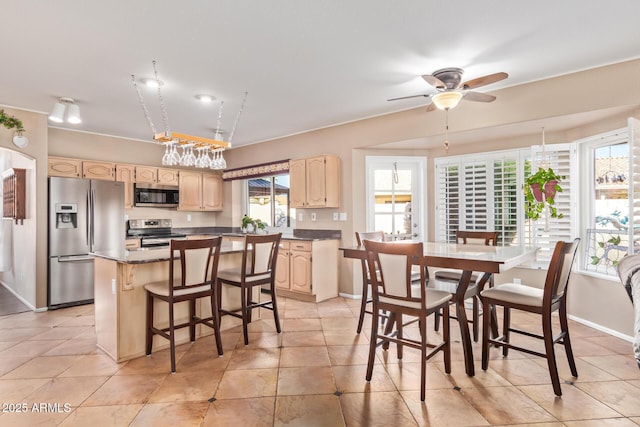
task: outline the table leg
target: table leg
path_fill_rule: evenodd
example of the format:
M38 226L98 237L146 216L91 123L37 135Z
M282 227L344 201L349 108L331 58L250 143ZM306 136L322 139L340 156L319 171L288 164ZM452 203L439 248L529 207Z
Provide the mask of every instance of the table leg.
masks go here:
M490 320L491 334L492 338L497 338L498 336L497 318L495 306L491 306L490 310L491 312L491 322ZM491 287L493 286L491 281L492 273L484 273L482 277L478 283L478 296L482 291L486 283L489 282Z
M475 372L471 339L465 308L465 299L464 297L470 281L472 271L464 270L461 276L456 293L455 298L456 314L459 323L462 340L465 363L465 370L468 376L474 376Z

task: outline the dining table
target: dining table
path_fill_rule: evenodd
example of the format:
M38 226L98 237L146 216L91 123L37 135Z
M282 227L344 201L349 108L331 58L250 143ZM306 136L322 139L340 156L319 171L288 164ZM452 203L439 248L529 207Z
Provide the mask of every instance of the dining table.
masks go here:
M471 338L464 302L467 289L473 272L482 274L477 281L478 287L478 293L480 293L490 278L492 274L504 272L516 266L535 260L538 248L526 246L492 246L465 244L430 242L423 242L423 251L425 262L428 267L455 269L462 271L453 300L461 332L466 374L470 376L475 376ZM356 259L361 260L366 258L366 249L362 246L340 247L344 258ZM492 335L497 336L497 324L494 311L493 315L492 328ZM408 241L395 241L391 244L400 244Z

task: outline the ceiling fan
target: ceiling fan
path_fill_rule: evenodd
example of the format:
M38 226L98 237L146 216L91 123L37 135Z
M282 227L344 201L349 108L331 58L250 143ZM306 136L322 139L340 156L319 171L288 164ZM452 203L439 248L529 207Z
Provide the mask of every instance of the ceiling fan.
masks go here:
M462 75L465 70L458 68L445 68L436 71L431 74L421 75L424 80L436 89L436 93L428 94L423 94L394 98L387 100L391 101L419 97L424 97L431 98L431 102L427 108L427 111L432 111L437 108L443 110L448 110L456 107L461 99L479 102L491 102L495 100L495 96L470 90L483 86L497 82L507 78L508 74L504 72L500 72L480 77L462 83Z

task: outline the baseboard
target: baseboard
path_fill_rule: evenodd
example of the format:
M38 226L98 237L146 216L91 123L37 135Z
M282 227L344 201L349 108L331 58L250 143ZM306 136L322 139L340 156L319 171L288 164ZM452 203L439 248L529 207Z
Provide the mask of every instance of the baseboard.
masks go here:
M568 315L567 317L572 320L597 330L632 343L634 341L634 337L627 335L621 333L612 329L607 328L601 325L595 323L572 315Z
M362 299L362 295L356 295L344 293L339 293L339 296L342 297L350 299L358 300Z
M11 293L19 300L24 304L32 311L47 311L46 307L42 309L36 309L32 304L27 301L21 296L15 292L15 290L10 287L5 283L1 281L0 280L0 285L1 285Z

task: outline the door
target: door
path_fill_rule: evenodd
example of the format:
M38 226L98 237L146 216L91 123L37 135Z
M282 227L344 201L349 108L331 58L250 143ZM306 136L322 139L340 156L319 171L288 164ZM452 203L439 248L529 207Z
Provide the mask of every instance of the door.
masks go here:
M49 267L50 283L48 296L49 300L49 306L72 303L91 300L94 298L93 288L94 276L94 264L93 257L86 255L82 256L63 256L50 258L49 263Z
M424 179L427 160L423 157L389 157L367 156L365 161L367 177L366 189L367 197L367 231L373 231L382 230L391 240L411 240L424 241L423 210L424 202L423 197Z
M50 177L49 182L49 256L59 256L88 254L90 250L89 239L89 223L88 219L89 189L90 181L74 178Z
M120 251L124 249L125 232L124 209L124 182L92 180L91 185L92 198L91 205L93 213L92 224L92 251Z

